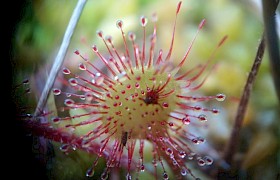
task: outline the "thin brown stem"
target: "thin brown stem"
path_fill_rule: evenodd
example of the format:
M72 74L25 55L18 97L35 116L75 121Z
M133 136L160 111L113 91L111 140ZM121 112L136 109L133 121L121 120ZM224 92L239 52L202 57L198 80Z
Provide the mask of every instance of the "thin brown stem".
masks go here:
M230 165L232 165L233 157L235 154L238 145L240 132L244 118L246 112L247 106L250 96L252 90L253 84L255 80L260 66L262 61L265 49L265 43L264 34L263 36L260 43L258 47L257 53L252 67L247 80L238 108L235 119L235 121L231 135L227 147L224 152L224 160Z
M55 59L44 88L42 92L38 103L34 114L34 117L36 117L41 113L44 108L51 90L51 88L52 88L58 73L64 61L65 56L71 40L74 31L76 26L84 7L87 0L79 0L73 12L70 20L66 30L59 50Z

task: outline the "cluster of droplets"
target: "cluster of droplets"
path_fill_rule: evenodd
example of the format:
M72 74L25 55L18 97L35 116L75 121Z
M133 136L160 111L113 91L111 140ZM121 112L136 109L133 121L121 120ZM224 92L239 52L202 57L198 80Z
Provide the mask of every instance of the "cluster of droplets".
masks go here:
M125 51L121 54L114 45L111 35L104 37L103 31L97 31L97 36L103 40L108 52L108 56L101 54L97 46L93 45L91 49L100 61L92 63L78 49L73 53L85 60L77 66L82 74L73 74L69 68L63 68L62 73L69 78L67 82L63 81L66 85L74 89L74 92L65 92L58 88L53 88L53 95L58 96L65 95L63 111L69 111L69 116L51 118L51 124L60 130L64 128L67 133L75 133L80 127L85 127L86 131L82 133L72 141L63 143L59 150L67 153L78 148L92 152L98 155L85 175L89 177L94 176L99 158L106 157L106 167L101 175L101 179L108 179L112 167L126 167L127 171L126 179L132 179L132 171L136 170L137 179L140 173L145 171L144 151L148 143L152 145L152 163L156 175L159 164L163 172L162 179L169 179L163 160L170 166L174 173L183 176L189 175L196 178L185 164L187 160L196 160L199 166L211 165L213 161L212 157L197 155L192 149L192 144L197 145L205 142L204 138L194 135L189 131L188 126L207 121L207 113L218 114L219 110L215 108L211 109L198 105L189 105L193 103L200 103L212 100L222 101L226 98L224 94L219 94L212 96L194 96L189 94L197 90L202 86L206 78L201 81L197 86L196 82L210 63L216 51L225 41L226 37L221 40L206 63L198 66L182 74L178 73L185 62L198 33L205 23L203 19L199 25L197 33L179 64L174 67L171 60L177 16L181 6L181 2L178 3L170 47L165 59L163 56L163 50L159 50L158 54L155 53L156 33L156 21L154 21L154 30L150 40L150 48L146 51L146 26L148 21L146 17L142 16L139 21L143 29L143 40L141 45L136 44L136 33L129 32L127 38L123 29L123 21L118 20L115 25L120 29ZM101 62L105 66L106 72L95 65ZM72 114L76 109L83 109L83 114ZM133 52L129 51L129 44L126 38L131 42ZM75 122L80 118L86 118L86 120ZM194 71L198 72L191 76Z

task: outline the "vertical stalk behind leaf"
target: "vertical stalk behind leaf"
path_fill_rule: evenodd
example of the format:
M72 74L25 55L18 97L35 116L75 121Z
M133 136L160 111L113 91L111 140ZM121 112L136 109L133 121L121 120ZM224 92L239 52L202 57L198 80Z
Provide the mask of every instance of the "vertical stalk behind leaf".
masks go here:
M276 93L278 97L278 101L280 101L280 54L279 39L276 28L276 14L275 12L279 3L279 0L262 0L263 8L263 16L265 28L265 32L266 40L268 48L268 52L269 56L271 71L273 77Z
M231 137L230 138L227 146L224 153L224 158L226 162L230 165L232 165L233 156L235 155L235 152L238 145L240 132L241 128L244 118L246 112L247 106L254 82L256 78L264 53L265 49L265 43L264 34L263 36L260 43L258 47L257 53L252 67L250 72L245 86L243 92L238 108L233 129L231 133Z
M48 78L45 86L41 95L34 114L34 117L38 116L41 112L43 110L48 98L50 92L55 80L58 73L61 68L62 65L68 48L74 31L76 26L84 7L87 0L79 0L74 10L66 30L59 50L57 55L55 59Z

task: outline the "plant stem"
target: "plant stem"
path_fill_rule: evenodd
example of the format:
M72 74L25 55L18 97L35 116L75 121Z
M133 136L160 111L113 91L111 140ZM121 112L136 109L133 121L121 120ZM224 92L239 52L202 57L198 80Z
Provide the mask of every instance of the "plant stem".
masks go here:
M51 88L52 88L58 73L64 61L65 56L71 40L74 31L76 26L84 7L87 0L79 0L73 12L64 35L60 48L55 59L49 75L46 83L44 88L42 92L33 117L37 117L41 113L44 108L51 90Z
M235 123L231 135L228 145L224 153L224 160L230 165L232 165L232 161L238 144L239 136L244 117L246 112L247 106L252 88L253 83L255 79L260 65L264 54L265 46L265 41L268 45L268 51L270 58L271 69L274 80L276 92L280 101L280 78L279 80L280 74L280 60L278 38L276 30L275 13L275 9L276 11L279 1L279 0L275 1L269 0L263 0L263 14L265 29L262 39L259 45L253 66L247 80L240 103L238 109L237 114L235 118Z
M252 67L250 72L245 86L243 92L238 108L233 129L231 133L231 136L228 143L227 147L224 152L224 160L230 165L232 165L233 156L235 155L236 149L239 141L239 137L241 128L244 118L246 112L247 106L254 81L255 80L264 54L265 48L265 41L264 34L258 47L257 53Z
M263 8L263 17L265 28L265 32L268 49L271 71L273 77L276 93L278 97L278 101L280 102L280 59L279 42L279 38L277 34L276 25L276 14L275 12L279 3L279 0L262 0Z

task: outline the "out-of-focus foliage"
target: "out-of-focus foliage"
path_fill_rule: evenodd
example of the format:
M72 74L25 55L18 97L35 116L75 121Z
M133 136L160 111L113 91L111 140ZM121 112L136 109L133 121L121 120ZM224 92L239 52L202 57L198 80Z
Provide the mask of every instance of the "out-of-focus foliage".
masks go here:
M217 44L224 35L228 35L228 39L223 46L219 48L214 60L215 66L201 90L207 94L221 92L227 95L227 100L219 107L222 111L222 118L214 119L210 122L208 140L219 153L223 151L231 132L239 100L249 72L255 57L257 47L263 32L263 25L262 14L258 1L202 0L184 0L178 19L175 40L173 58L176 63L180 61L194 36L200 21L205 18L207 22L199 34L186 64L192 67L197 64L205 62ZM125 32L134 31L139 35L143 32L139 21L140 15L146 15L150 20L147 28L148 34L152 33L153 26L151 22L152 13L156 12L158 17L157 25L158 37L157 42L160 47L167 51L169 47L177 2L173 0L134 0L130 1L124 0L115 1L111 0L88 0L71 42L65 62L69 66L77 66L77 58L72 54L76 48L88 54L92 59L96 58L91 51L91 45L96 44L105 49L101 41L96 35L96 30L102 30L105 35L112 35L117 46L122 44L120 33L114 23L121 18L124 22L124 28ZM277 100L270 72L267 54L265 54L258 76L254 85L243 126L238 153L235 157L235 162L241 162L240 169L243 173L238 174L242 178L248 178L275 179L280 166L279 144L280 140L279 115L277 108ZM16 73L14 78L16 83L27 77L44 78L48 71L57 52L69 20L77 1L71 0L38 0L26 3L22 20L18 25L14 41L15 52L14 57ZM57 153L57 160L53 167L55 176L70 176L59 173L67 169L72 173L83 174L91 162L84 153L79 152L69 158L64 157L64 155ZM37 93L42 90L44 84L34 84L31 89ZM84 162L84 166L78 166ZM187 65L183 68L188 69Z

